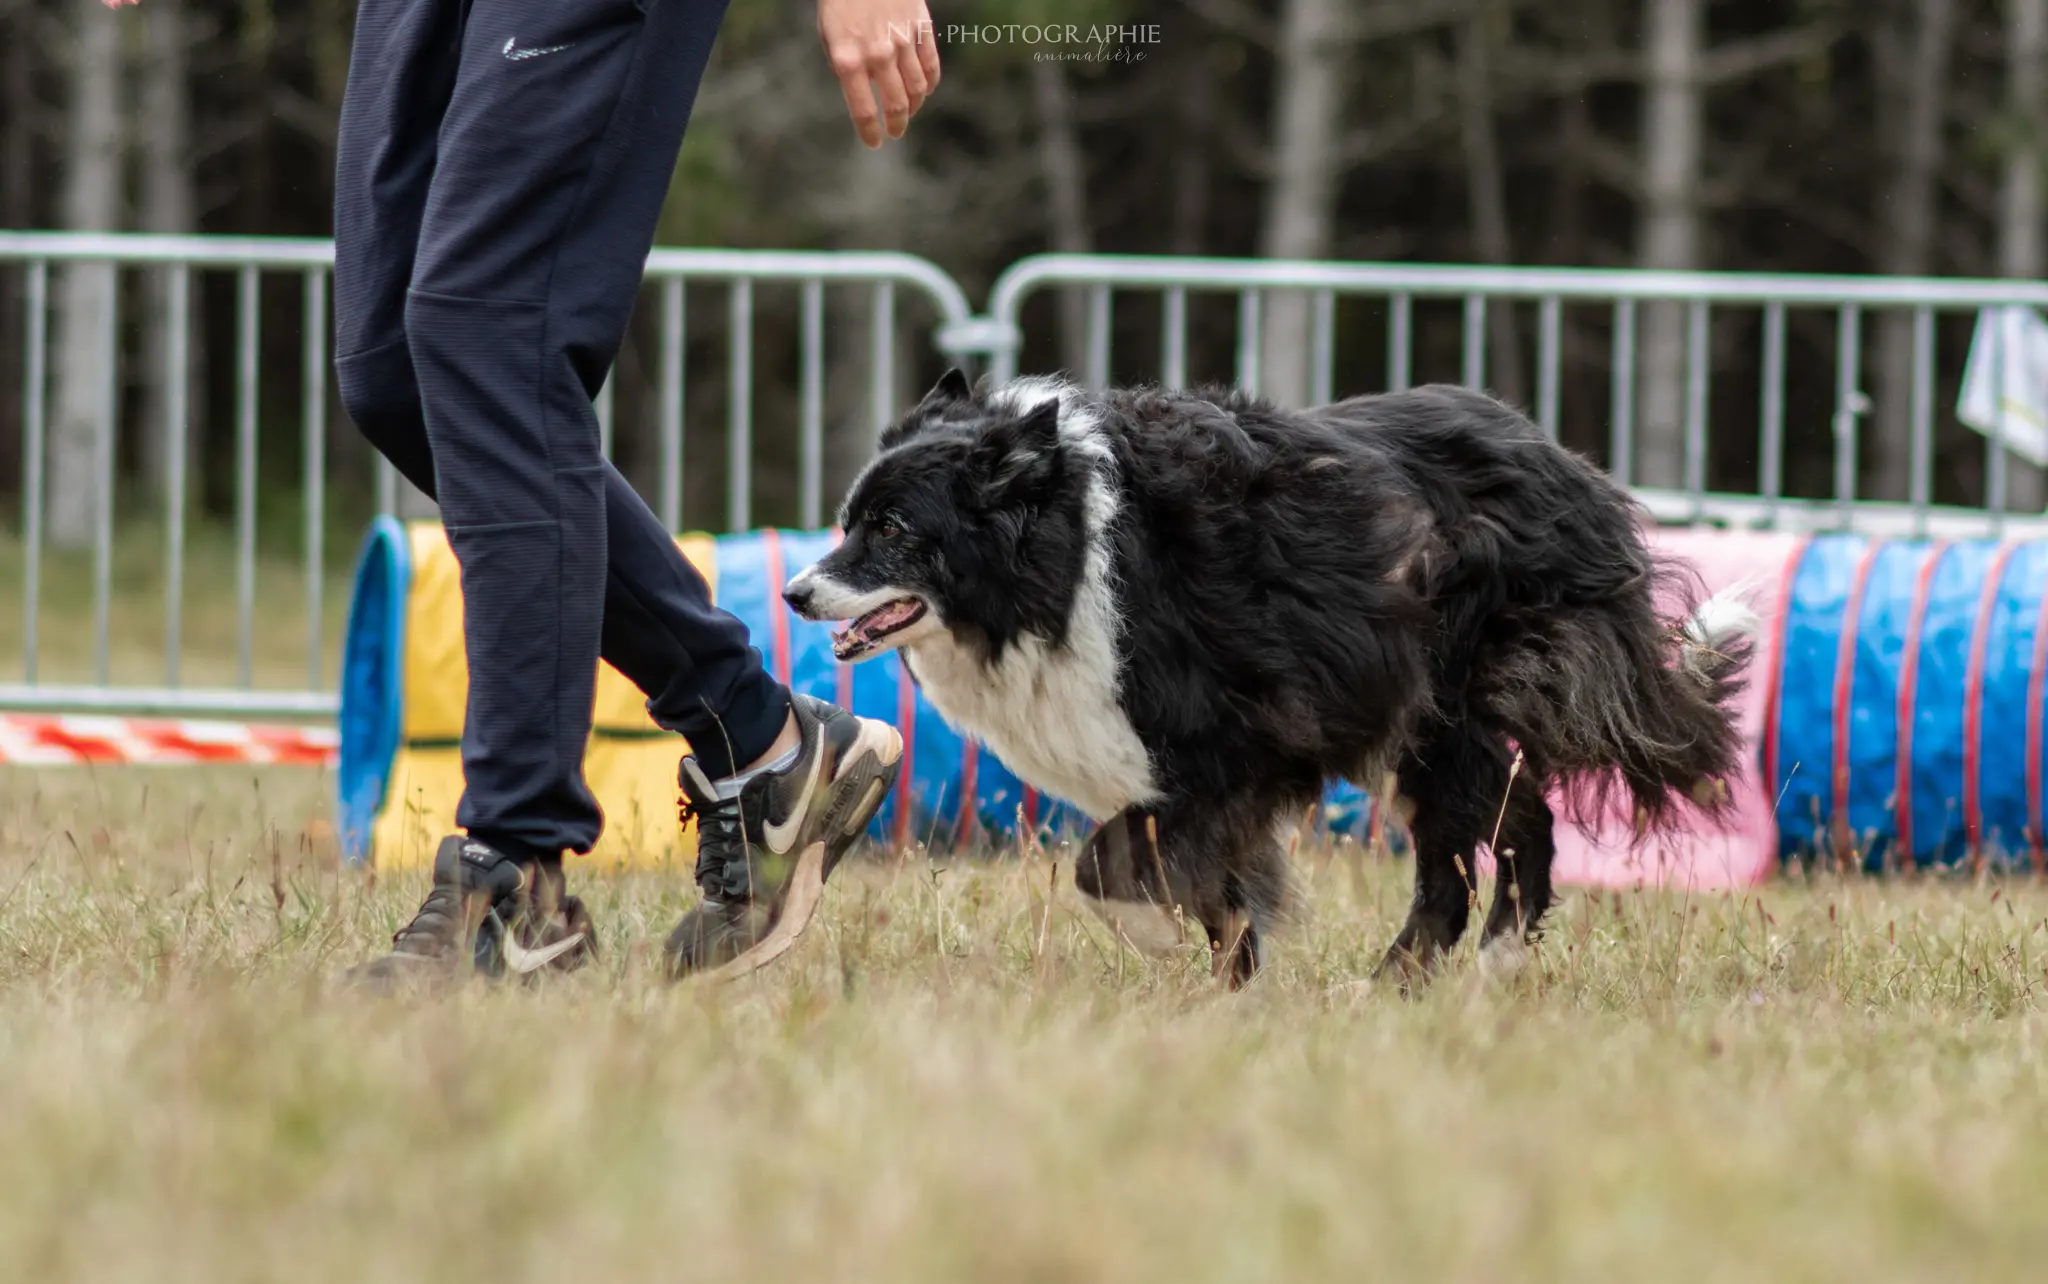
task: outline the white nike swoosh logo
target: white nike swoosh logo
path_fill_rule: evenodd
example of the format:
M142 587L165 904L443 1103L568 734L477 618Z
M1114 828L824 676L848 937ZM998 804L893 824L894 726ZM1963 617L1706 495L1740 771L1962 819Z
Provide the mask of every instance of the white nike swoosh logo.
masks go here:
M768 846L779 854L788 852L794 847L808 812L824 757L821 743L811 757L809 776L790 816L780 824L768 823L764 817L763 834ZM822 729L817 733L822 737Z
M534 48L516 49L516 37L507 40L501 52L506 59L515 61L530 59L565 50L573 46L569 44Z
M547 966L583 942L583 933L578 932L552 944L535 949L529 949L521 945L493 909L490 914L498 923L500 934L500 948L508 968L516 974L524 975L533 973Z

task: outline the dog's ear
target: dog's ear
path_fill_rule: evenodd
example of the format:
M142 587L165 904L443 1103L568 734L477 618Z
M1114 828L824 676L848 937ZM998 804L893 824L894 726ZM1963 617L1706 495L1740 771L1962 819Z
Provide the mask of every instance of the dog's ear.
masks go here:
M955 405L971 400L972 388L964 372L956 367L948 370L912 411L883 431L879 440L880 449L886 450L902 444L943 416L943 412Z
M936 410L972 398L972 389L966 374L956 366L948 369L920 403L919 410Z
M973 466L983 497L991 501L998 501L1032 489L1056 477L1059 467L1059 400L1050 398L1016 418L998 421L987 430L973 452Z

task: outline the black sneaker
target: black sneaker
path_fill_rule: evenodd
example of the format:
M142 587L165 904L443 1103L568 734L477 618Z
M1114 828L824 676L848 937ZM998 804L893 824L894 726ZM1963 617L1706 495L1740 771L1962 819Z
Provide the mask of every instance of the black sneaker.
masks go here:
M595 936L591 919L579 898L566 895L560 862L524 861L506 856L478 840L457 835L445 838L438 847L431 889L414 918L394 935L392 953L349 970L348 982L383 988L415 981L450 981L462 978L465 964L486 977L535 974L545 968L574 970L595 958Z
M696 877L705 899L684 917L668 939L665 954L670 974L677 979L708 968L729 966L732 974L752 970L787 952L815 913L825 879L875 815L900 771L903 741L895 729L801 694L792 694L792 705L802 738L795 763L781 772L764 772L748 780L738 797L722 800L693 755L682 760L679 770L682 821L698 825L699 847Z

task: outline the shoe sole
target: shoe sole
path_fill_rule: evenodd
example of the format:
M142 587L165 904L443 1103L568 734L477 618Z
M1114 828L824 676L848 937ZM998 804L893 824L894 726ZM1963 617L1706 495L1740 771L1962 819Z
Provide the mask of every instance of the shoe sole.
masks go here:
M574 972L597 961L599 954L594 921L580 898L566 895L561 906L567 937L550 944L529 949L519 945L508 931L502 939L506 979L531 983L542 979L542 974ZM478 975L468 960L451 963L449 959L391 953L344 969L331 977L336 988L386 995L423 989L455 989Z
M760 941L720 967L698 974L701 980L718 985L757 971L785 955L807 929L819 906L826 876L873 818L900 772L903 744L900 734L885 724L863 720L860 733L832 778L834 800L824 819L823 836L803 848L785 890L782 907L773 927Z
M439 993L459 986L465 978L461 971L444 960L422 958L415 960L407 956L389 956L367 963L355 965L333 974L332 983L337 990L379 997L393 997L403 994ZM404 962L392 963L389 958L403 958Z

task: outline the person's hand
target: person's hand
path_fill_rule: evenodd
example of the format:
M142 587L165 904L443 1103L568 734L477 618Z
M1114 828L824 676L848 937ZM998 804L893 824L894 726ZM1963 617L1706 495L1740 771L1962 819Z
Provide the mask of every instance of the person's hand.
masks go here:
M940 81L940 67L932 25L925 0L819 0L818 29L834 73L840 81L851 120L865 146L879 149L885 138L901 139L909 121Z

